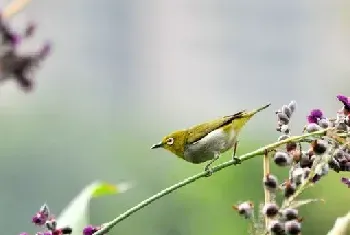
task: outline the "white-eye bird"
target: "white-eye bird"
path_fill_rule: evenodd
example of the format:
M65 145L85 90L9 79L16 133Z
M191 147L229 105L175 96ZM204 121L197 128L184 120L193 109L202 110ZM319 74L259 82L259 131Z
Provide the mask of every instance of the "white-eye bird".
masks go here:
M219 158L220 154L234 148L233 160L234 159L238 165L241 161L235 156L235 152L237 143L237 138L241 130L245 125L254 115L270 106L270 104L268 104L249 112L244 110L235 114L218 118L189 128L187 129L175 131L164 137L161 142L152 146L151 149L160 148L166 149L179 157L190 163L197 164L209 161L205 168L206 171L211 172L210 166Z

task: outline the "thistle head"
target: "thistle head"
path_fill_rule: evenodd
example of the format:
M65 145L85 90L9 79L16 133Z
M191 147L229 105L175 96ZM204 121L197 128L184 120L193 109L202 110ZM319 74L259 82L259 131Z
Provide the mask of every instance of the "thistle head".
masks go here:
M176 131L171 133L163 138L162 141L152 146L151 149L162 148L167 150L182 158L183 158L184 153L184 149L186 141L187 135L188 135L188 131L184 130L179 130L181 131Z

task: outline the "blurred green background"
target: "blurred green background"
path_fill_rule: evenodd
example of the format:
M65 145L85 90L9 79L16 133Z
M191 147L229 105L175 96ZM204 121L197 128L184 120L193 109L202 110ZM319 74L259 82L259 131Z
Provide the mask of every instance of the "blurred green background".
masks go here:
M131 181L136 186L125 194L93 200L91 207L91 223L99 224L111 219L130 207L170 185L202 170L205 165L190 165L165 151L148 149L170 131L190 126L209 119L272 102L272 107L254 118L242 133L239 154L244 153L276 140L279 134L275 131L276 120L273 111L294 98L299 105L292 122L292 134L299 134L309 109L322 108L327 115L333 115L340 105L334 97L339 93L350 95L349 84L350 39L349 20L350 4L344 0L278 1L206 0L64 0L33 0L32 4L11 22L20 29L27 20L38 21L38 36L20 48L25 52L39 46L43 40L50 39L54 44L53 53L38 73L36 91L28 95L20 92L14 83L9 82L0 87L0 143L1 149L0 180L0 225L7 234L17 234L23 231L36 232L30 222L31 217L45 201L56 214L86 185L95 180L114 182ZM263 200L262 180L262 158L257 158L237 167L231 167L211 177L190 185L158 201L119 224L110 234L190 235L195 234L246 234L248 223L239 217L230 207L237 202L250 199L257 205ZM304 198L323 197L327 204L312 204L302 209L303 223L303 234L326 234L337 217L350 210L349 199L350 191L339 182L340 176L350 176L346 173L332 173L305 194ZM282 181L287 175L287 169L273 169ZM228 153L220 161L229 160Z

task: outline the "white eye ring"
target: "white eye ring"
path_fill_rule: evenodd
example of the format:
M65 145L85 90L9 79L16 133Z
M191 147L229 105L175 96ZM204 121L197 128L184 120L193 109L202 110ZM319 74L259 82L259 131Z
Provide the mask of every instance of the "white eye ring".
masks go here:
M169 145L172 145L174 143L174 139L172 138L167 139L167 142L165 142Z

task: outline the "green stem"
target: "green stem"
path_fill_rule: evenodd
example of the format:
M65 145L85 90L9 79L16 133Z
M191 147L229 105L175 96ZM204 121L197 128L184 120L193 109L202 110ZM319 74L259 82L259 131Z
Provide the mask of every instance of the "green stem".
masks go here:
M174 191L194 182L202 178L206 178L209 174L205 171L202 172L187 178L182 181L162 190L158 193L141 202L137 205L129 209L111 221L104 224L102 228L93 235L101 235L105 234L117 224L122 221L126 219L136 212L149 205L153 202L173 192ZM249 160L259 155L264 155L267 151L271 151L280 146L289 142L298 142L307 138L317 136L321 136L325 134L329 129L326 129L318 131L312 133L308 133L300 136L294 136L284 140L267 145L249 153L243 155L238 159L242 162ZM231 159L231 160L220 164L212 168L212 172L213 174L236 163L236 161Z

